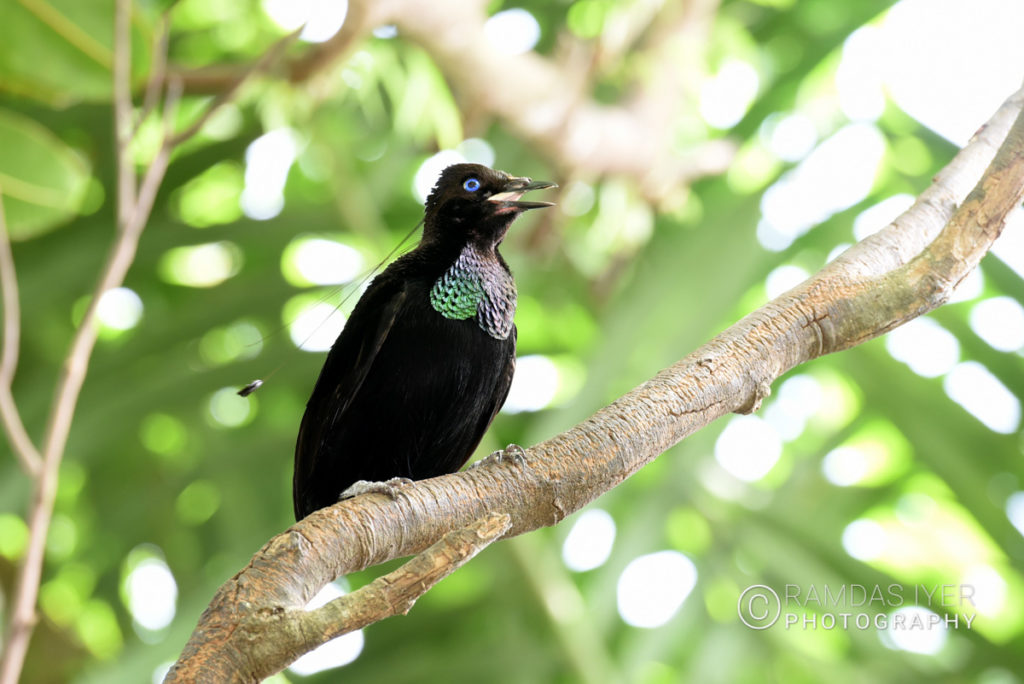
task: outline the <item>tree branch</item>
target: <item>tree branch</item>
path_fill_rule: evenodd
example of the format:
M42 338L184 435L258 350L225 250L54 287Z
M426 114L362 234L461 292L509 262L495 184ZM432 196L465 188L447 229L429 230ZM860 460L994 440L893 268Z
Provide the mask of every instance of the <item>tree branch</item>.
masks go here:
M493 511L507 511L511 521L506 538L556 523L614 486L685 437L726 413L756 411L774 379L800 363L869 340L943 303L956 283L973 268L1000 232L1008 211L1019 205L1024 191L1024 93L1023 89L1011 97L944 170L914 206L888 228L854 246L806 282L755 311L693 353L566 432L531 448L524 464L494 464L420 482L402 489L394 501L379 495L360 496L316 512L269 541L248 566L218 589L167 681L183 681L185 671L196 681L245 681L245 675L227 671L217 663L251 656L253 646L236 627L261 611L304 605L318 589L338 576L424 549L450 530L465 526Z
M20 304L17 278L3 203L3 193L0 187L0 289L2 293L4 307L2 352L0 352L0 419L22 469L31 477L37 476L42 467L42 457L26 430L13 396L12 387L18 363L20 336Z
M18 679L36 620L36 605L44 557L45 543L52 516L59 469L77 402L98 333L97 311L100 298L106 291L120 285L133 259L143 221L134 221L136 177L129 150L132 127L132 109L130 90L130 40L131 0L118 0L115 7L114 102L117 151L117 213L118 235L85 314L74 337L59 380L43 443L41 469L37 474L28 518L29 538L25 556L19 569L12 611L7 632L7 642L0 665L0 684L14 684Z
M359 2L350 2L344 23L337 33L319 46L312 48L303 55L291 61L288 66L288 78L291 83L304 83L344 59L358 42L373 27L372 20L366 4Z
M225 89L219 93L206 109L188 128L171 138L169 145L173 147L179 145L197 134L218 109L225 104L232 101L237 95L239 89L253 76L260 73L264 73L277 64L287 49L291 45L301 32L301 28L285 36L279 40L272 46L257 60L235 76ZM184 84L182 77L175 74L172 79Z
M197 659L181 658L169 672L166 681L192 682L197 681L259 681L282 669L302 654L334 638L394 615L407 614L418 598L438 582L456 570L508 530L511 518L505 513L492 513L448 534L396 570L347 595L340 597L317 609L305 611L305 603L281 603L254 611L227 636L231 640L240 639L252 644L263 644L253 649L235 650L225 643L223 653L233 653L231 657L209 663ZM280 575L272 563L254 559L248 570L254 573L269 573L284 583L290 579ZM302 553L309 546L296 539L301 545L295 552Z
M165 84L170 33L170 17L165 13L161 15L152 50L152 61L141 110L138 114L131 134L134 138L143 123L149 115L159 104L159 98L164 89Z
M131 88L131 2L127 0L117 0L115 7L115 17L113 71L113 93L115 136L117 148L117 219L119 224L123 226L134 202L136 189L136 178L132 156L129 148L133 136Z

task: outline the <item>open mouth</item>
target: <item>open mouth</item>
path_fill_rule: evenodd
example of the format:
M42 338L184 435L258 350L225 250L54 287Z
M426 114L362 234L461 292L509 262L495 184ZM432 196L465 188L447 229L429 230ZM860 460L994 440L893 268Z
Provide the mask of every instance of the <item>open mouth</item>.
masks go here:
M539 189L558 187L555 183L546 181L536 181L523 177L512 177L501 191L488 197L486 201L499 205L500 210L514 210L519 211L554 206L553 202L535 201L524 201L520 199L526 192Z

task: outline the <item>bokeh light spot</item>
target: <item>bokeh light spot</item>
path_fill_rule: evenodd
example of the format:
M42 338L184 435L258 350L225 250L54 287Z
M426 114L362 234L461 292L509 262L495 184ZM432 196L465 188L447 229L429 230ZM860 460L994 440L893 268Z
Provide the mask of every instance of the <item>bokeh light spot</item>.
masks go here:
M292 241L286 249L283 256L282 269L289 281L298 286L340 284L349 282L357 278L364 267L364 260L360 251L344 243L321 238L299 237Z
M209 331L200 338L198 350L200 356L205 363L215 366L252 358L258 356L263 347L262 332L257 326L243 319L226 326L220 326Z
M794 162L802 160L813 150L817 140L817 130L812 120L807 115L798 112L787 114L773 114L766 118L761 128L761 135L771 152L783 161Z
M818 380L807 374L799 374L787 378L779 387L774 397L761 416L778 434L782 441L787 442L797 439L803 432L809 419L823 408L824 393Z
M28 528L23 519L15 514L3 513L0 516L0 555L12 561L19 559L24 552L28 539Z
M549 357L541 355L527 355L517 359L515 373L507 399L501 412L512 414L529 411L538 411L548 407L555 398L559 388L559 368Z
M291 299L284 307L284 317L289 330L289 338L301 350L311 352L321 352L330 349L345 325L346 316L332 304L325 301L318 301L312 297L301 295Z
M882 556L886 543L886 534L884 528L875 521L867 519L860 519L852 522L845 527L842 536L842 544L847 553L852 557L865 562L874 560Z
M264 10L270 18L282 28L288 31L293 31L305 25L299 36L300 40L312 43L319 43L327 41L337 33L343 25L348 11L348 0L263 0L262 5Z
M1005 507L1006 514L1009 520L1022 536L1024 536L1024 491L1017 491L1008 498Z
M53 516L46 538L46 555L49 560L59 562L69 559L75 552L79 542L80 532L78 523L71 517L63 513L57 512Z
M137 293L127 287L118 287L106 291L100 298L97 310L97 315L101 324L111 329L121 331L130 329L136 326L141 319L143 312L143 302Z
M484 35L496 51L504 55L512 56L522 54L532 50L539 40L541 31L540 26L532 14L527 10L520 8L514 8L501 11L488 18L484 26Z
M156 412L148 415L142 421L139 431L140 440L145 447L154 453L166 456L175 456L182 452L187 442L187 428L181 420L165 413Z
M596 198L596 194L592 186L581 181L573 181L566 189L558 204L561 211L566 215L575 217L584 215L592 209L595 203Z
M246 150L245 184L239 201L242 210L246 216L256 220L268 220L278 215L284 207L284 190L290 169L298 155L299 147L297 136L291 129L279 128L268 132L254 140Z
M562 557L565 564L571 571L582 572L594 569L604 564L609 557L615 540L616 528L614 520L610 514L600 508L592 508L585 511L577 518L565 540L562 549Z
M714 450L715 458L724 469L736 478L746 482L753 482L761 479L774 467L781 455L782 449L782 442L778 434L770 424L758 416L750 415L739 415L732 418L717 439Z
M891 331L886 338L886 349L893 358L906 364L914 372L923 377L936 377L949 372L959 360L961 346L955 336L930 317L918 317Z
M961 580L961 585L971 588L972 594L968 603L964 606L969 614L972 606L980 613L987 616L995 616L1007 610L1008 584L1001 574L992 566L985 564L979 564L969 568Z
M213 516L219 508L221 500L220 492L215 484L207 480L197 480L190 483L179 495L176 501L175 510L178 517L185 525L197 526L203 524Z
M289 670L302 676L308 676L326 670L343 666L356 660L362 651L364 644L363 630L357 630L332 640L305 654L290 665ZM306 605L306 610L313 610L333 600L342 596L346 593L337 583L329 583Z
M757 227L757 236L762 246L773 251L785 249L796 239L837 212L849 208L867 196L873 186L878 169L886 150L885 139L877 128L870 124L858 123L845 126L820 144L795 168L785 174L765 191L761 200L762 219Z
M425 160L416 171L413 182L413 194L421 203L425 202L442 171L449 166L461 163L466 163L467 159L460 153L454 150L441 150Z
M770 299L774 299L803 282L811 275L804 269L798 266L790 264L784 264L772 270L766 278L765 284L767 297Z
M226 241L172 248L163 254L158 265L158 272L165 282L177 285L200 288L207 288L216 286L238 273L242 264L242 252L234 243Z
M723 129L731 128L741 121L758 91L760 81L757 71L749 63L735 59L728 59L714 76L704 83L700 92L700 112L705 121L716 128Z
M1019 40L1019 29L1024 23L1024 4L1016 0L974 0L968 3L957 0L901 0L888 11L880 27L882 32L873 60L890 96L905 112L958 146L963 146L1006 96L1018 88L1024 74L1024 41ZM949 93L958 93L952 101L945 95Z
M123 636L120 629L117 616L110 604L100 599L92 599L85 604L75 620L74 630L78 638L93 656L101 660L111 659L121 650L123 643Z
M239 204L240 196L244 186L243 172L237 163L232 161L226 161L215 164L185 184L177 194L178 208L181 218L186 223L199 229L215 225L231 223L238 220L242 214Z
M697 568L688 557L676 551L666 550L638 557L629 563L620 575L617 585L617 604L620 617L631 626L646 628L656 628L668 622L676 613L695 587L697 580Z
M242 426L249 422L254 416L257 404L254 396L244 397L238 396L236 387L225 387L215 392L210 398L208 404L208 411L216 426L233 428Z
M490 167L494 165L495 159L495 151L492 145L486 140L479 138L470 138L463 141L456 146L456 152L462 155L468 162L480 164Z
M881 76L884 65L880 46L881 38L879 29L872 26L863 26L849 35L844 42L841 59L836 75L836 85L838 92L840 107L845 115L853 121L862 120L873 121L879 118L885 110L886 99Z
M987 298L979 302L972 308L969 319L971 329L991 346L999 351L1008 352L1016 351L1024 347L1024 309L1017 300L1007 296Z
M168 626L176 614L177 584L166 562L159 558L152 557L141 561L131 570L126 581L126 591L128 598L128 607L135 622L143 628L152 631L158 631Z
M1010 434L1017 430L1020 422L1021 405L1018 399L1002 382L980 363L973 361L968 361L956 365L945 378L943 386L948 396L993 431L1004 434Z
M854 220L853 231L855 239L859 241L881 230L894 221L914 203L915 199L911 194L898 194L889 197L861 211Z
M941 651L947 640L948 629L943 619L932 611L919 606L903 606L889 614L887 629L879 632L879 637L884 645L895 650L901 650L920 654L933 655Z

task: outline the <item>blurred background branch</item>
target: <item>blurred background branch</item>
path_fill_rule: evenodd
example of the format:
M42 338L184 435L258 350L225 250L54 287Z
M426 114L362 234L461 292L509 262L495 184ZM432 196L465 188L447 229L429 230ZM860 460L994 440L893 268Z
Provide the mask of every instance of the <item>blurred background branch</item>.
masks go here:
M28 515L28 544L17 578L0 666L0 683L13 684L19 680L32 632L37 620L36 607L44 557L45 543L51 522L59 469L93 348L99 334L98 307L103 294L121 285L134 257L139 237L147 219L155 189L162 179L170 150L162 144L141 191L137 194L135 171L129 148L132 140L132 105L130 97L130 79L131 49L130 42L131 0L118 0L115 12L115 44L113 64L115 122L118 165L118 183L117 236L64 362L54 397L43 442L41 467L34 475L32 503Z
M509 55L492 45L484 31L486 3L451 0L436 2L352 0L342 29L327 41L290 60L283 70L292 84L298 85L332 70L376 26L394 24L400 33L424 48L443 73L468 117L476 113L499 118L569 178L614 174L633 178L649 200L660 201L669 192L705 176L723 172L731 162L735 149L729 141L706 141L684 150L665 145L682 114L693 109L696 93L685 90L702 68L700 44L718 3L694 2L681 9L672 3L655 12L653 4L627 16L628 22L594 49L568 38L558 57L544 58L532 53ZM609 107L590 98L594 76L589 65L613 64L639 35L660 24L656 38L645 51L653 69L646 83L639 83L625 105ZM214 68L195 71L171 70L184 80L187 92L218 93L238 81L242 68Z
M2 200L2 188L0 188L0 283L2 290L4 307L3 326L3 344L0 356L0 415L9 442L25 473L36 478L42 466L42 457L25 430L22 420L11 391L11 387L17 368L20 332L20 306L17 279Z

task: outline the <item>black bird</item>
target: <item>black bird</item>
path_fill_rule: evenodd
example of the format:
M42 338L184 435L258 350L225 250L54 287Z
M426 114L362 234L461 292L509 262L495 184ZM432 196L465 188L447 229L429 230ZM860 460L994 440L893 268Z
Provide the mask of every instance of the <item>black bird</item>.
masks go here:
M458 164L445 168L427 200L422 239L416 248L395 261L370 283L331 349L307 405L297 439L293 491L296 520L360 491L374 490L371 484L394 478L421 479L454 472L467 461L507 397L515 366L516 330L513 320L517 293L511 272L498 249L510 225L523 211L553 204L519 200L529 190L554 187L553 183L518 177L477 164Z

